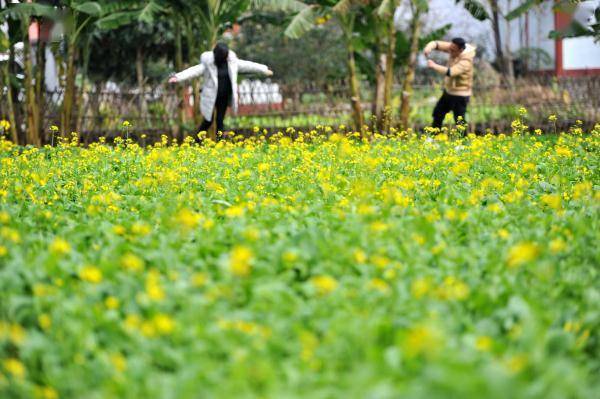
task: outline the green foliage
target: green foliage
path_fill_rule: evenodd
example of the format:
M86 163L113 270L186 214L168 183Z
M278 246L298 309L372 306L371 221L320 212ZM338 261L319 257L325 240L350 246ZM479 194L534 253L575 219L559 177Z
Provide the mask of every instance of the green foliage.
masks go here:
M468 12L475 18L481 21L483 21L490 18L488 13L484 5L480 1L476 0L456 0L457 4L462 2L463 5Z
M525 0L521 1L519 5L508 13L505 18L510 21L511 20L517 18L536 6L541 4L546 0Z
M549 37L552 39L558 39L572 37L593 36L598 41L600 41L600 7L596 7L595 11L594 11L596 23L588 29L580 24L578 21L573 21L571 24L561 31L554 31L550 32ZM506 15L506 19L510 21L524 14L532 8L550 0L525 0ZM554 9L564 12L571 13L578 7L578 1L560 0L558 1L553 1L553 5Z
M301 41L289 39L284 34L285 27L280 24L274 24L248 21L242 26L241 35L234 40L232 47L242 59L255 59L269 66L275 73L277 80L292 85L298 83L306 83L314 81L325 82L335 82L344 78L347 74L345 63L341 62L346 56L345 48L341 39L341 34L335 26L328 24L313 30L304 35Z
M58 14L55 8L47 5L34 3L21 3L17 4L12 4L0 13L0 19L9 18L19 20L26 20L33 17L40 17L57 18Z
M85 147L66 142L55 148L20 148L0 139L0 396L4 398L231 398L259 397L274 398L594 398L600 387L600 288L598 237L600 218L597 154L600 148L600 131L585 133L575 126L570 133L549 137L526 134L520 119L514 122L515 134L451 139L445 133L425 139L408 134L362 141L326 126L294 143L285 134L242 142L199 145L161 143L145 149L118 139L113 147L98 143Z

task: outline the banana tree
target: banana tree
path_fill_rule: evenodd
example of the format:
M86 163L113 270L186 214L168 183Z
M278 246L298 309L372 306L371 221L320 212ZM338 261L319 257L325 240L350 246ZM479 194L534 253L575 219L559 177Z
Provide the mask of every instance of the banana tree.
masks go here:
M391 115L392 98L394 79L394 73L396 50L396 38L397 34L394 22L394 18L395 12L399 4L399 0L382 0L378 10L378 14L387 30L387 43L385 57L385 63L384 96L383 94L384 102L383 107L387 113ZM386 116L383 120L381 127L384 130L388 130L390 118ZM377 119L382 119L379 115Z
M247 16L250 12L256 10L285 11L297 9L298 5L296 0L148 0L137 3L143 5L143 17L138 18L150 22L157 18L161 18L169 20L173 26L175 51L174 63L175 69L182 70L191 63L197 63L203 50L213 48L223 33L241 18ZM136 14L129 11L117 13L109 17L108 21L119 21L124 18L130 17ZM187 121L185 107L183 103L179 111L179 125ZM193 96L197 99L200 95L200 83L196 80L192 85ZM193 109L193 115L194 123L198 124L201 116L197 109ZM179 98L184 98L185 88L181 86L177 88ZM187 43L187 63L184 59L184 47ZM106 23L106 19L100 23Z
M363 6L365 2L361 0L319 0L310 3L306 3L300 6L300 10L296 13L287 27L285 33L289 37L295 39L299 38L309 30L315 28L318 24L326 21L330 18L338 24L342 31L347 53L347 61L348 77L350 88L350 96L354 127L361 130L364 124L364 117L362 108L360 84L358 76L355 54L355 49L356 43L359 38L355 37L355 28L357 12Z
M7 110L10 126L10 136L13 143L18 143L18 138L16 120L15 105L13 99L13 92L9 65L9 61L5 61L0 64L2 71L2 79L0 83L6 87L7 93ZM6 34L0 29L0 53L4 53L10 50L10 41Z
M588 18L583 20L578 19L574 19L571 24L560 31L553 31L549 33L549 37L559 39L559 38L589 36L593 37L596 42L600 42L600 2L595 5L591 4L586 5L587 9L587 13L583 13L583 16ZM506 14L506 19L510 21L523 15L533 8L549 1L550 0L526 0ZM576 12L578 7L583 7L580 1L558 0L553 0L552 2L555 10L573 14Z
M483 2L476 0L455 0L456 4L462 4L467 11L475 18L480 21L490 20L493 28L496 56L501 72L511 78L513 77L512 63L510 60L510 54L505 54L502 45L502 40L500 26L500 21L502 14L498 0L488 0Z
M422 22L421 18L428 10L428 3L424 0L410 0L409 4L412 15L412 20L410 30L410 48L407 66L402 87L402 92L400 112L400 122L403 129L408 127L410 112L410 105L413 92L413 86L417 64L417 60L419 49L419 44L422 28Z
M95 22L104 16L105 12L99 2L75 0L71 0L64 3L67 12L66 23L66 69L64 79L64 89L60 120L61 128L61 135L66 135L75 128L73 114L76 98L76 78L78 70L78 61L82 48L88 47L83 45L93 30Z
M251 16L253 12L260 11L268 11L288 13L300 10L303 6L302 2L294 0L193 0L193 8L194 12L186 15L184 20L187 24L188 42L190 44L189 53L194 60L200 59L200 49L212 49L224 32L233 27L234 24ZM195 98L199 98L200 89L199 82L193 82L193 90ZM190 27L195 25L199 26L201 35L192 35ZM195 109L198 119L201 115Z
M46 18L50 19L57 18L56 10L50 6L33 3L21 3L19 4L12 4L0 13L0 20L10 19L18 22L23 48L25 106L26 128L24 140L26 144L40 145L42 143L43 101L42 81L43 77L43 62L39 62L43 59L43 46L39 42L36 51L37 64L32 58L29 31L30 23L34 19ZM12 96L12 83L10 79L9 64L6 71L9 94L9 106L12 110L13 129L17 129L15 116L16 111ZM17 138L16 130L12 130L13 139Z

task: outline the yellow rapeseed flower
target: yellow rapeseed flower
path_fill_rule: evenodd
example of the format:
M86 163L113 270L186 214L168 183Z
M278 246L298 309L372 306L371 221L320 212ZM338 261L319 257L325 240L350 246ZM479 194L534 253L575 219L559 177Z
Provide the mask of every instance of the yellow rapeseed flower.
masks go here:
M100 283L102 281L103 277L101 270L94 266L88 265L82 268L79 273L79 277L84 281L91 283L96 284Z
M550 251L554 254L556 254L561 252L565 250L567 246L566 242L561 238L557 238L557 239L552 240L549 245Z
M297 261L299 257L298 253L295 251L290 250L286 250L282 255L282 259L285 263L289 264L293 263Z
M336 279L330 276L324 275L312 277L311 282L312 284L320 295L326 295L332 293L338 287L338 283Z
M424 356L428 357L434 355L439 349L443 343L441 334L431 326L423 325L418 325L409 329L407 332L403 342L403 349L407 356L407 357L411 358L419 356Z
M26 332L24 328L20 325L18 324L12 324L9 328L9 337L12 343L18 346L22 344L25 341L26 337Z
M166 314L161 313L153 316L153 323L157 332L162 335L167 335L171 334L174 330L175 326L175 322L173 320L170 316Z
M236 205L230 207L225 211L225 215L229 218L234 218L241 217L245 214L245 209L243 205Z
M545 194L541 196L541 199L542 203L555 210L557 210L561 209L561 199L560 195L556 194Z
M134 254L128 253L121 258L121 264L125 269L137 272L143 270L144 266L144 261L140 258Z
M179 211L176 216L176 220L179 225L185 230L191 230L195 228L199 225L201 219L201 215L189 209L185 208Z
M71 247L67 241L59 237L58 237L54 239L50 245L50 252L55 255L63 255L67 254L71 251Z
M143 236L147 235L151 232L151 228L148 224L141 222L137 222L133 224L131 228L131 232L136 235Z
M252 242L256 241L260 238L261 234L260 230L256 228L252 227L249 227L244 230L242 234L244 238L248 241L252 241Z
M117 235L123 235L126 233L126 229L124 226L118 225L114 225L112 229L113 233Z
M52 320L48 314L44 313L38 316L38 323L43 330L49 330L52 325Z
M114 368L117 372L122 372L126 370L127 366L127 359L120 353L115 353L110 355L110 361Z
M567 158L572 156L573 155L572 151L568 148L564 146L556 146L555 149L556 155L561 157L565 157Z
M527 357L524 355L520 354L518 355L511 356L504 360L505 365L510 372L516 374L523 370L526 366L528 362Z
M145 289L146 293L150 299L156 301L160 301L164 299L166 295L160 281L160 276L157 270L151 270L148 274L146 278Z
M113 296L110 296L106 298L104 302L106 307L109 309L113 310L118 308L120 303L118 299L117 298Z
M416 278L411 284L411 293L414 298L419 299L426 295L426 294L430 292L431 288L431 284L429 278Z
M54 388L47 386L43 386L45 387L36 387L35 392L35 397L39 399L58 399L59 397L58 393Z
M510 235L509 231L503 228L499 230L498 231L497 233L499 237L505 240L509 238L510 236Z
M487 352L491 350L493 344L493 340L488 336L478 336L475 341L475 348L479 351L483 352Z
M356 263L363 264L367 261L367 254L362 250L358 249L354 251L353 256Z
M422 245L425 244L426 240L424 236L420 234L412 234L412 238L418 245Z
M196 287L200 287L204 286L207 282L208 281L208 277L205 273L201 272L197 272L192 275L191 280L193 286Z
M465 300L469 295L469 288L467 284L453 276L447 276L444 280L441 286L437 289L437 293L440 299L451 300Z
M249 275L251 271L251 264L253 260L254 256L252 251L248 247L242 246L236 246L231 252L229 256L229 271L235 276L241 277L245 277Z
M369 288L370 288L379 292L385 294L389 293L391 289L390 288L389 284L384 280L379 278L373 278L369 283Z
M371 261L373 265L380 269L384 269L386 267L391 263L390 259L385 256L381 255L374 255L371 257Z
M579 199L585 196L590 194L593 190L593 188L591 182L580 182L582 183L577 183L573 188L573 198L575 199Z
M3 361L3 365L5 370L9 373L15 377L20 379L24 378L26 373L26 369L22 362L15 358L9 358Z
M510 268L517 267L525 263L535 260L539 254L539 248L536 244L528 242L524 242L511 247L508 252L508 256L507 263Z
M369 227L370 227L370 230L376 233L383 232L387 231L389 227L390 226L386 223L381 221L376 221L372 223L371 223Z

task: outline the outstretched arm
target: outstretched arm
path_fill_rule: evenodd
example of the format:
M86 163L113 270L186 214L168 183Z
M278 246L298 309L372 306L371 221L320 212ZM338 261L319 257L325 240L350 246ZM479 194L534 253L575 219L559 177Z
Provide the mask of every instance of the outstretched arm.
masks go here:
M431 52L431 51L436 50L444 52L449 52L451 44L450 42L440 41L430 41L426 46L424 50L424 54L427 58Z
M168 80L171 83L176 83L181 82L201 76L204 73L205 67L203 63L196 65L176 74Z
M244 73L255 73L262 74L270 77L273 73L266 65L261 64L239 59L238 62L238 66L239 72Z
M462 60L457 63L451 67L442 66L438 64L432 60L428 60L428 67L441 74L448 76L455 76L460 75L467 72L471 69L471 62L468 60Z
M432 60L428 60L427 64L429 68L441 74L445 75L450 76L449 74L450 68L437 64L436 62Z

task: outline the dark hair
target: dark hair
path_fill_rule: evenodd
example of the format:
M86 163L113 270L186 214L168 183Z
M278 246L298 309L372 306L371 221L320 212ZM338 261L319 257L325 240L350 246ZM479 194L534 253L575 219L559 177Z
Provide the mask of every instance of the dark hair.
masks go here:
M218 43L215 47L213 51L215 64L218 67L223 65L227 62L229 54L229 49L227 45L222 43Z
M466 42L463 38L459 37L452 39L452 43L458 46L460 48L458 49L464 50L466 47Z

